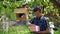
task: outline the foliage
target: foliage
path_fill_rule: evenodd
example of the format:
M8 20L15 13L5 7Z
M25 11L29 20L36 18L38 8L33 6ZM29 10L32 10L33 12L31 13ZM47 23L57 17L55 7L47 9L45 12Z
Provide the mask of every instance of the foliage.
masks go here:
M13 26L8 29L8 31L5 30L4 32L1 28L0 30L0 34L33 34L31 33L30 32L29 27L25 26L20 26L22 25L18 26ZM56 33L53 34L59 34L60 33L60 29L59 27L57 31L53 31Z
M20 2L14 2L4 1L2 2L1 0L0 5L0 15L4 15L9 18L11 19L15 19L14 9L22 4L22 2L18 1Z
M1 0L0 3L0 15L4 15L11 19L15 19L14 9L17 7L21 6L25 3L24 0L2 0L4 1ZM54 8L53 3L48 0L33 0L35 1L30 0L32 1L27 3L28 4L28 8L35 8L33 7L37 5L42 8L44 12L44 14L49 13L52 11L55 13L53 14L58 14L58 9L56 8ZM30 9L28 10L32 10L34 9ZM31 17L33 16L28 16Z
M58 28L57 32L56 30L54 34L59 34L60 32L60 28Z
M4 34L33 34L31 33L30 32L30 31L28 27L27 26L23 26L22 25L18 26L13 26L8 29L8 30L7 32L5 29ZM1 30L0 34L3 32L1 28L0 32Z
M56 8L55 7L54 4L52 2L50 2L50 0L35 0L33 1L31 0L32 1L27 3L28 4L28 9L29 9L29 16L28 16L30 20L34 16L32 15L33 13L32 13L32 10L33 10L34 6L38 5L39 7L41 7L44 13L43 14L45 15L50 13L54 16L54 15L57 15L58 18L57 19L58 22L60 22L60 17L58 12L59 12L58 9ZM14 20L15 18L14 10L16 7L22 6L23 4L25 4L25 1L24 0L0 0L0 16L4 15L9 18L10 20ZM5 34L17 34L18 33L18 34L21 34L21 33L24 34L25 33L25 34L32 34L30 33L29 28L25 27L24 25L22 28L21 26L15 26L15 27L11 27L11 28L10 27L8 32L5 31ZM54 18L52 17L50 18L50 21L53 21L54 22ZM57 34L58 33L59 34L60 30L55 32L55 34ZM3 34L1 29L0 29L0 34ZM51 10L53 13L51 13ZM25 29L27 29L25 30ZM28 30L26 31L26 30ZM22 32L21 32L22 31Z

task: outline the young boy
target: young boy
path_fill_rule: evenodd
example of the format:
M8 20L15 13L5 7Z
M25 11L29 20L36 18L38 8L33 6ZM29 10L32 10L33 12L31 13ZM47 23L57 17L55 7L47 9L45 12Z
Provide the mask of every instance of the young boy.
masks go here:
M45 34L49 33L49 27L48 23L45 19L43 15L42 17L42 12L40 8L39 7L35 7L33 11L33 12L35 16L34 18L33 18L29 21L30 23L26 25L31 26L35 25L39 26L40 30L39 32L33 32L33 34Z

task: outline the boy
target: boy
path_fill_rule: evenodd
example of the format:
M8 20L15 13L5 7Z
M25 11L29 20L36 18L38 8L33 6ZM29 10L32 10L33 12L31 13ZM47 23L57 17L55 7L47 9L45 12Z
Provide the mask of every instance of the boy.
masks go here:
M39 7L35 7L33 10L33 12L35 16L34 18L29 21L30 23L26 25L31 26L35 25L39 26L40 30L39 32L31 32L34 34L45 34L49 33L49 27L48 23L42 15L42 12L40 8Z

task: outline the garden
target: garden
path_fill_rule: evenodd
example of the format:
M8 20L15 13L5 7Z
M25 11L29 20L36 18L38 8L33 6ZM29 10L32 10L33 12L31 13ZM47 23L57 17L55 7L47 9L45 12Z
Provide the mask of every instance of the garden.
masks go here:
M60 34L60 6L59 8L60 5L59 0L58 1L56 0L0 0L0 19L2 16L3 15L9 19L9 21L15 21L16 19L16 15L14 13L14 9L18 7L22 7L23 4L27 4L28 6L28 12L29 12L28 16L29 18L27 19L31 19L34 15L32 12L34 8L34 6L38 5L41 9L42 8L43 13L42 11L43 14L42 15L49 18L49 22L53 22L51 23L54 24L57 28L56 32L55 30L54 33L55 34ZM21 26L12 26L7 29L9 30L5 30L1 28L0 28L0 34L32 34L30 31L29 27L27 26L21 25L23 26L19 25ZM0 22L1 23L1 19ZM55 5L55 3L56 3L56 4ZM1 27L1 25L0 26Z

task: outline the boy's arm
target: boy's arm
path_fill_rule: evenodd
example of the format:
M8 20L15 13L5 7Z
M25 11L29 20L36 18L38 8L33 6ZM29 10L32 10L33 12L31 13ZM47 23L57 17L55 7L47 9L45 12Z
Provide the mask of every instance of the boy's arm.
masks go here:
M29 26L33 26L34 25L33 22L33 18L27 22L26 25Z
M29 22L27 22L26 25L29 26L34 26L34 24L32 24Z

